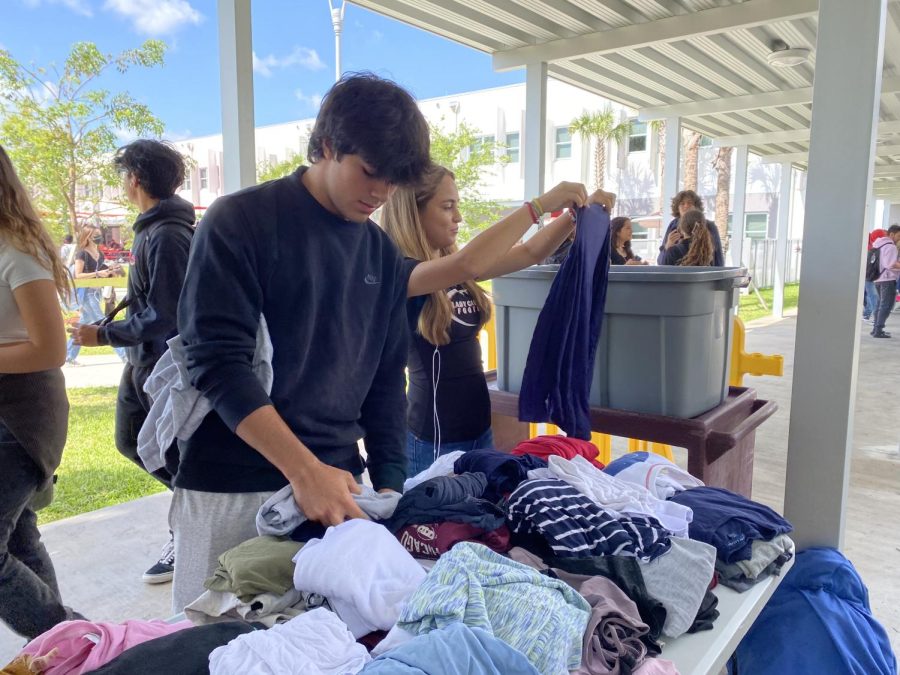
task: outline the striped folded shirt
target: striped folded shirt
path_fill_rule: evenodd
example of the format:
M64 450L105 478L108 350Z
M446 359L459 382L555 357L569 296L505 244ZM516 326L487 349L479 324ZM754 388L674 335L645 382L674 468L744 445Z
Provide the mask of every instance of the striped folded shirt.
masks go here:
M559 479L533 479L524 482L511 494L507 503L508 518L512 531L519 534L535 534L543 538L555 555L563 557L583 557L609 555L637 557L644 561L650 561L667 551L671 545L668 532L654 517L639 515L620 516L604 509L567 483Z

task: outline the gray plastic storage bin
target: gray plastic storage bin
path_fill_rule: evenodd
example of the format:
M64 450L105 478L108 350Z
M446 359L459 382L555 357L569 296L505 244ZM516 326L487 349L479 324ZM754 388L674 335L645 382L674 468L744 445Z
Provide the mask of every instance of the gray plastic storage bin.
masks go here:
M590 402L596 406L687 418L697 416L721 404L727 394L734 308L738 300L737 288L746 282L745 268L616 266L610 269L604 320L593 372ZM493 298L497 319L498 385L501 390L518 393L534 329L556 273L558 265L533 267L493 280Z

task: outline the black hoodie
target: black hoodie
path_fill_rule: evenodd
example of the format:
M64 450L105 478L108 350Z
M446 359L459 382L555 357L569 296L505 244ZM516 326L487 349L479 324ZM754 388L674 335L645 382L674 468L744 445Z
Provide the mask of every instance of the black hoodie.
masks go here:
M127 347L129 362L136 367L152 367L167 349L166 341L177 333L177 306L185 275L195 219L193 206L178 195L158 201L157 205L140 215L133 225L135 236L132 248L134 260L129 272L127 296L130 300L125 320L111 322L100 329L98 337L101 344L110 344L117 347Z

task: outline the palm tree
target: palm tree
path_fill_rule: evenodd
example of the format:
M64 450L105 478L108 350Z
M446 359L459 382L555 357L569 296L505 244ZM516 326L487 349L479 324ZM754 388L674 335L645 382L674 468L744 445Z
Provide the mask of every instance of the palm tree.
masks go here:
M657 182L659 189L658 210L662 218L666 212L664 188L664 182L666 155L665 139L666 133L666 119L651 120L649 124L650 129L656 132L658 141L658 155Z
M619 122L611 106L607 106L604 110L591 113L586 112L571 121L569 127L570 133L576 133L586 140L595 139L594 156L594 161L596 189L603 189L606 164L606 141L613 140L620 142L628 136L632 124L628 121Z
M684 189L689 190L697 191L698 179L698 159L700 143L703 135L695 131L689 131L685 144L684 184Z
M717 173L717 185L715 205L715 220L725 250L727 250L727 243L726 239L728 215L730 206L730 194L732 147L720 147L713 163Z

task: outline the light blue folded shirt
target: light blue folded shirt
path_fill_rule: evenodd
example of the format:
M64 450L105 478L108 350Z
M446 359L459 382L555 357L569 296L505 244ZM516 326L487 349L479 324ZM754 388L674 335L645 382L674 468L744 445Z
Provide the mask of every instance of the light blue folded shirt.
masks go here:
M483 629L469 627L460 622L420 636L382 655L368 664L361 672L367 675L538 675L538 671L532 666L524 655Z

